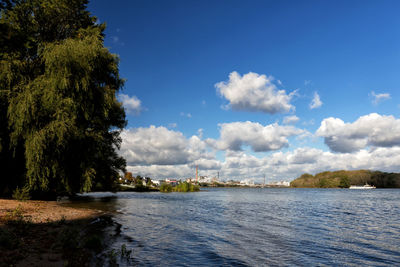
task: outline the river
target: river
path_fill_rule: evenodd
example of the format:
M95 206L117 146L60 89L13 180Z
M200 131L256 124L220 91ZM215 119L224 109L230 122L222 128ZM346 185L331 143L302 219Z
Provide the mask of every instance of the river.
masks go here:
M124 263L145 266L325 266L400 266L400 190L392 189L358 190L339 189L221 188L208 188L196 193L143 193L127 192L114 194L114 198L101 198L108 195L100 193L91 194L96 199L83 203L74 203L70 205L98 208L112 212L114 221L121 224L121 238L112 245L116 250L125 244L128 250L132 250L133 263Z

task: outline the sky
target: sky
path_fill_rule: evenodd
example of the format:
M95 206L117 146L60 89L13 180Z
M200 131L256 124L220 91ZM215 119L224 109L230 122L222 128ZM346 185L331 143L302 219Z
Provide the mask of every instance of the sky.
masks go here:
M105 47L120 57L120 76L127 80L118 97L125 107L128 124L121 134L122 144L119 153L127 159L127 170L136 175L149 176L157 179L194 177L196 165L200 175L213 177L219 175L221 180L240 180L249 179L260 183L265 175L267 182L286 180L290 181L305 173L315 174L322 171L363 169L400 172L400 15L400 1L290 1L182 0L159 0L113 1L97 0L89 3L88 10L97 17L99 23L106 23Z

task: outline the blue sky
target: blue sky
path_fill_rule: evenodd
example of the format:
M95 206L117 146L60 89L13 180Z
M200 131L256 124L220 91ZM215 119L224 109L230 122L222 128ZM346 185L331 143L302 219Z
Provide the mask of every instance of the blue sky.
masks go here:
M160 178L194 176L194 166L198 165L203 175L214 176L219 171L223 179L253 179L258 182L265 175L271 180L292 180L302 173L341 169L376 169L399 172L400 160L392 156L399 152L400 138L396 132L400 127L399 116L400 22L398 1L114 1L97 1L90 2L88 9L101 21L107 24L105 45L120 57L120 75L127 79L121 98L128 113L128 126L123 135L122 155L127 158L129 170L135 173ZM320 98L311 106L316 96Z

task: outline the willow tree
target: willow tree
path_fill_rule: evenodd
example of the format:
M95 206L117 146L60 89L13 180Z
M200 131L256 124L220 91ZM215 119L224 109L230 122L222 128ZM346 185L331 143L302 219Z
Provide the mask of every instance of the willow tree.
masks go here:
M103 43L105 24L96 24L96 19L86 10L87 0L14 0L1 2L0 37L0 194L10 192L18 186L27 188L32 192L57 194L90 191L95 185L101 185L103 189L111 187L119 172L125 169L125 160L116 153L121 141L120 132L126 123L124 110L116 95L123 85L123 80L119 77L117 56L110 53Z

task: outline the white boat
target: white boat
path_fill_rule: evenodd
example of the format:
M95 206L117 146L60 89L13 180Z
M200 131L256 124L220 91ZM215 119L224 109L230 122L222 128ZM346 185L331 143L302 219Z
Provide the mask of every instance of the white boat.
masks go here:
M377 187L368 184L366 183L365 185L361 186L356 185L352 185L348 188L351 189L374 189Z

